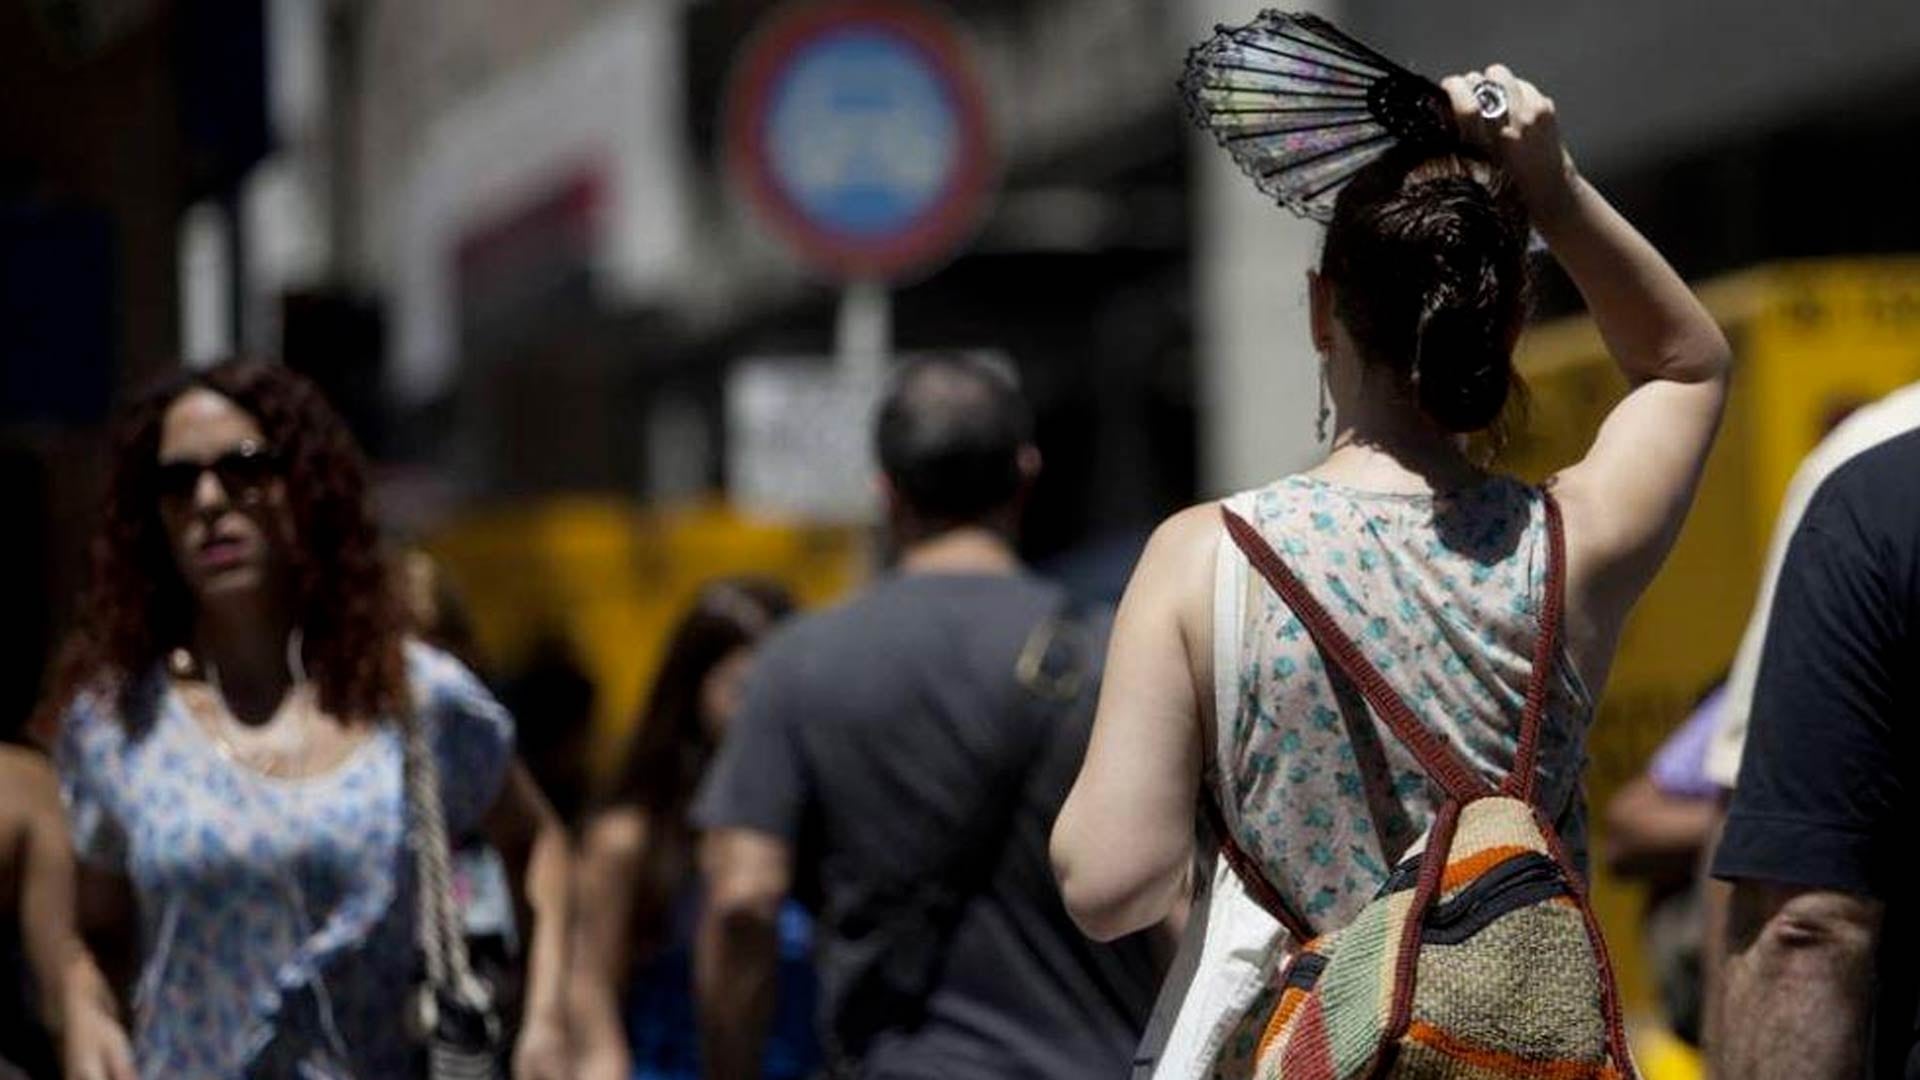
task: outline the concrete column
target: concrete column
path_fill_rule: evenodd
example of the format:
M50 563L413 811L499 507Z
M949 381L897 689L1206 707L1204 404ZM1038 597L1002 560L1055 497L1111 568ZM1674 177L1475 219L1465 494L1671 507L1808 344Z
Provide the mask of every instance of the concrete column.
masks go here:
M1322 229L1316 224L1294 217L1256 189L1208 134L1196 131L1192 144L1196 217L1194 252L1197 369L1200 382L1202 494L1218 495L1261 484L1318 460L1315 430L1319 365L1310 336L1306 274L1317 258ZM1255 8L1237 0L1197 0L1177 6L1187 17L1181 27L1194 43L1209 35L1218 22L1238 24L1250 20ZM1337 18L1337 2L1306 2L1291 6Z
M278 356L283 353L281 305L286 293L323 283L333 263L329 222L333 212L327 201L334 162L330 161L328 23L325 0L268 0L266 7L267 94L270 120L279 148L256 166L241 183L235 225L241 244L239 306L241 346L254 355Z

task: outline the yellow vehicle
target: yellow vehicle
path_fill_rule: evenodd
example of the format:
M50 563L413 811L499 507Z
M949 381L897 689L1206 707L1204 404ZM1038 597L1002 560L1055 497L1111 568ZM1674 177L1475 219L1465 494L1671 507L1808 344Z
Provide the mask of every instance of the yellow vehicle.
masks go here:
M1702 691L1726 674L1748 617L1778 506L1800 460L1846 412L1920 378L1920 257L1783 263L1745 272L1702 288L1702 296L1733 342L1737 365L1727 416L1692 512L1672 556L1628 623L1590 741L1589 805L1598 810L1621 784L1636 775ZM1529 477L1540 478L1577 459L1624 387L1590 320L1581 318L1536 327L1523 340L1521 366L1533 390L1528 420L1501 456L1503 465ZM1637 944L1638 894L1596 870L1595 895L1631 1003L1650 1016L1652 1001ZM1697 1065L1652 1034L1641 1044L1649 1078L1698 1076Z

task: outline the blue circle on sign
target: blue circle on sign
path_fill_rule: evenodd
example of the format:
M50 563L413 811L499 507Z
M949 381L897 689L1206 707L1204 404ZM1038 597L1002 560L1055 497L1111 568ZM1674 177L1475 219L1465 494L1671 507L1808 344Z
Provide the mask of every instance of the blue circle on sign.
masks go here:
M856 28L823 35L796 53L773 87L766 123L767 159L774 177L790 201L820 228L859 237L880 237L907 229L937 204L960 164L961 117L945 84L926 56L910 42L879 30Z

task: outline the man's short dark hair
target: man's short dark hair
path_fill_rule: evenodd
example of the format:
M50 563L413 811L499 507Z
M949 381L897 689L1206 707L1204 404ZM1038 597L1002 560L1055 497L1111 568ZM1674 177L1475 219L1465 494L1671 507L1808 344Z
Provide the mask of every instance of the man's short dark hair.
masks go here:
M909 360L895 374L879 406L875 428L876 455L895 492L909 510L927 521L948 525L971 524L1011 505L1021 488L1020 453L1032 440L1033 417L1011 370L997 361L963 354L938 354Z

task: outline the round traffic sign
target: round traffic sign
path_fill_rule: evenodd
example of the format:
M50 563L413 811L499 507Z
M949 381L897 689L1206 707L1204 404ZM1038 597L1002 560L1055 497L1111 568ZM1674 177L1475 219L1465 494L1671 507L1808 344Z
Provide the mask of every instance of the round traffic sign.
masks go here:
M995 163L984 97L959 31L931 8L901 0L829 0L785 8L753 40L735 69L726 109L727 150L734 175L780 236L817 267L841 278L894 279L950 256L974 229L992 189Z

